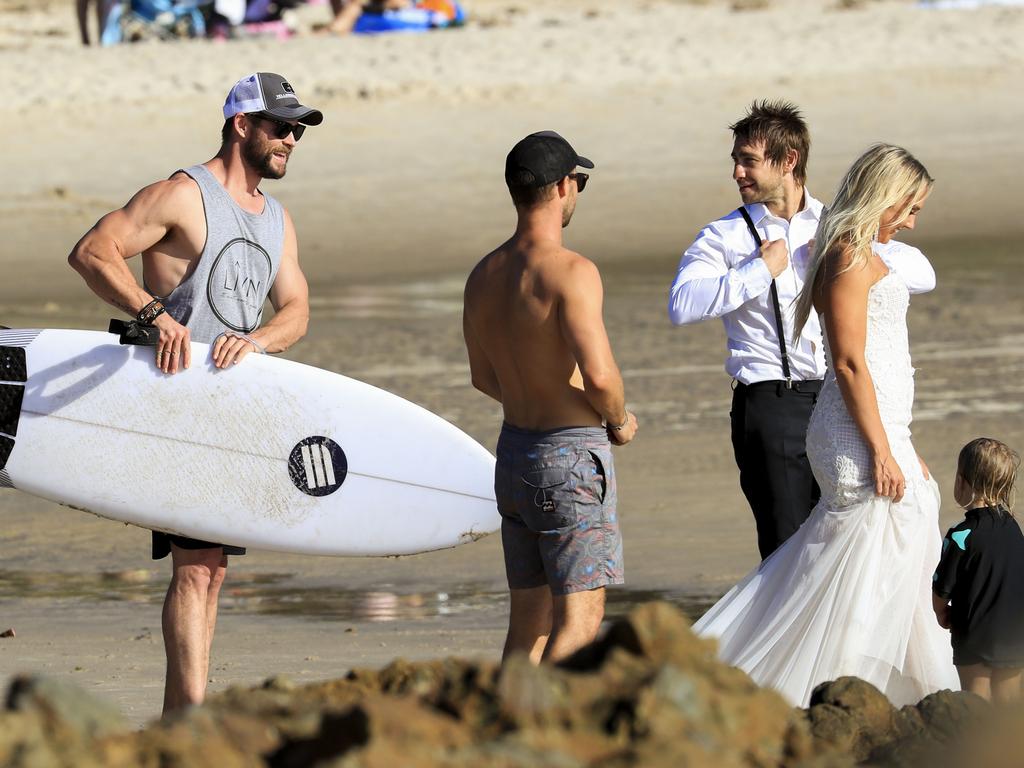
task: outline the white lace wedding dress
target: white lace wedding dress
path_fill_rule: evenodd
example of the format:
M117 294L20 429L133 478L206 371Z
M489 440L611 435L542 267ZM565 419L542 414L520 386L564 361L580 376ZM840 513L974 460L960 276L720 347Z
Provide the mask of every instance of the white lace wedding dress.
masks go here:
M909 294L901 278L892 270L869 289L866 357L891 450L906 478L906 493L900 504L875 495L871 461L865 443L848 412L832 371L827 339L824 347L829 368L809 425L806 450L823 496L805 523L790 539L719 601L693 628L701 635L718 637L720 658L746 671L758 683L778 690L795 705L806 706L813 689L822 682L851 674L873 683L897 705L916 702L929 693L946 688L959 690L948 633L937 625L931 605L931 578L942 548L938 525L939 493L934 479L925 479L909 431L914 391L906 322Z

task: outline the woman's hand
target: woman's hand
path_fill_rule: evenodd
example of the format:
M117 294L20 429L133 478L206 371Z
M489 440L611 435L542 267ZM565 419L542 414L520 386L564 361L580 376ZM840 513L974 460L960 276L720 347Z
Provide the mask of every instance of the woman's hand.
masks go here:
M874 476L877 495L890 498L897 503L902 500L905 490L905 478L898 464L891 454L876 456L874 462Z

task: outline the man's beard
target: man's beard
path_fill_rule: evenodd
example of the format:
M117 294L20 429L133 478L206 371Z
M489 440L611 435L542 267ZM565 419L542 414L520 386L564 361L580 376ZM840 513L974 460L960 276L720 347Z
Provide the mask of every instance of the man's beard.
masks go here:
M567 203L567 204L563 206L562 219L562 229L566 228L571 220L575 210L575 201L571 205Z
M254 142L245 142L242 146L243 159L265 179L280 179L285 175L287 167L287 155L284 159L284 164L279 170L273 167L274 151L265 144Z
M785 198L784 187L781 178L775 183L770 185L759 183L755 183L754 187L741 190L741 198L747 204L754 204L758 203L765 204L782 200ZM744 196L743 191L746 191L750 198L749 200Z

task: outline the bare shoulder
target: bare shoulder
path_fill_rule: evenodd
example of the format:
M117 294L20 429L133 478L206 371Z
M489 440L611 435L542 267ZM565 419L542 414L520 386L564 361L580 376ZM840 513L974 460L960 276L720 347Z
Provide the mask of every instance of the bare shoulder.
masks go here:
M597 267L595 263L585 256L577 252L568 249L562 248L559 255L569 269L578 270L585 272L598 272Z
M281 205L284 223L286 227L294 229L294 224L291 216L288 210L285 206Z
M574 292L581 290L591 290L600 286L601 280L597 265L588 258L577 252L564 248L560 248L550 261L556 280L564 290Z
M183 172L178 172L169 178L155 182L143 188L133 196L126 207L128 211L142 218L173 221L193 213L196 208L202 209L202 197L198 186L193 179Z
M828 276L834 276L848 269L853 259L853 253L851 248L845 244L838 243L823 254L823 265Z
M164 182L163 195L170 201L176 204L186 204L202 206L202 195L198 183L192 178L183 172L177 172Z
M165 180L159 181L150 186L155 188L159 188L163 194L181 197L193 197L201 200L201 196L198 183L190 176L183 171L178 171Z
M488 264L494 255L494 251L479 260L470 271L466 283L466 292L468 293L476 283L480 282L488 267Z
M816 280L814 297L816 307L828 314L830 309L835 311L839 305L848 306L851 301L857 306L866 306L867 296L872 285L885 274L885 268L878 257L872 254L865 258L854 253L847 246L837 246L825 254L822 267L823 278L820 282Z
M838 244L824 255L823 271L826 283L856 284L873 282L873 263L874 259L869 257L866 261L858 258L849 245L843 244Z
M466 301L471 301L479 293L484 290L488 275L494 271L505 258L508 244L506 243L487 254L476 263L468 275L464 291L464 297Z
M285 253L296 256L298 252L298 238L294 223L286 207L281 205L284 232L285 236Z

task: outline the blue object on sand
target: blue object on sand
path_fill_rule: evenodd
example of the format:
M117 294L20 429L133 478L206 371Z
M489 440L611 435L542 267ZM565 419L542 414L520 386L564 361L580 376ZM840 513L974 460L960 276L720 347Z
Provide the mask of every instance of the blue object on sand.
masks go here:
M206 23L201 8L213 0L118 0L110 5L100 37L100 45L107 46L123 42L125 38L125 25L133 23L149 30L151 37L170 39L179 36L177 30L187 29L191 37L204 37L206 33Z
M1024 0L918 0L917 6L922 7L936 9L975 9L985 6L1020 6L1024 5Z
M413 6L406 8L385 11L381 13L363 13L356 22L352 31L358 34L376 34L388 32L420 32L432 29L462 24L466 17L464 9L457 3L453 3L455 10L455 18L450 18L443 12Z

